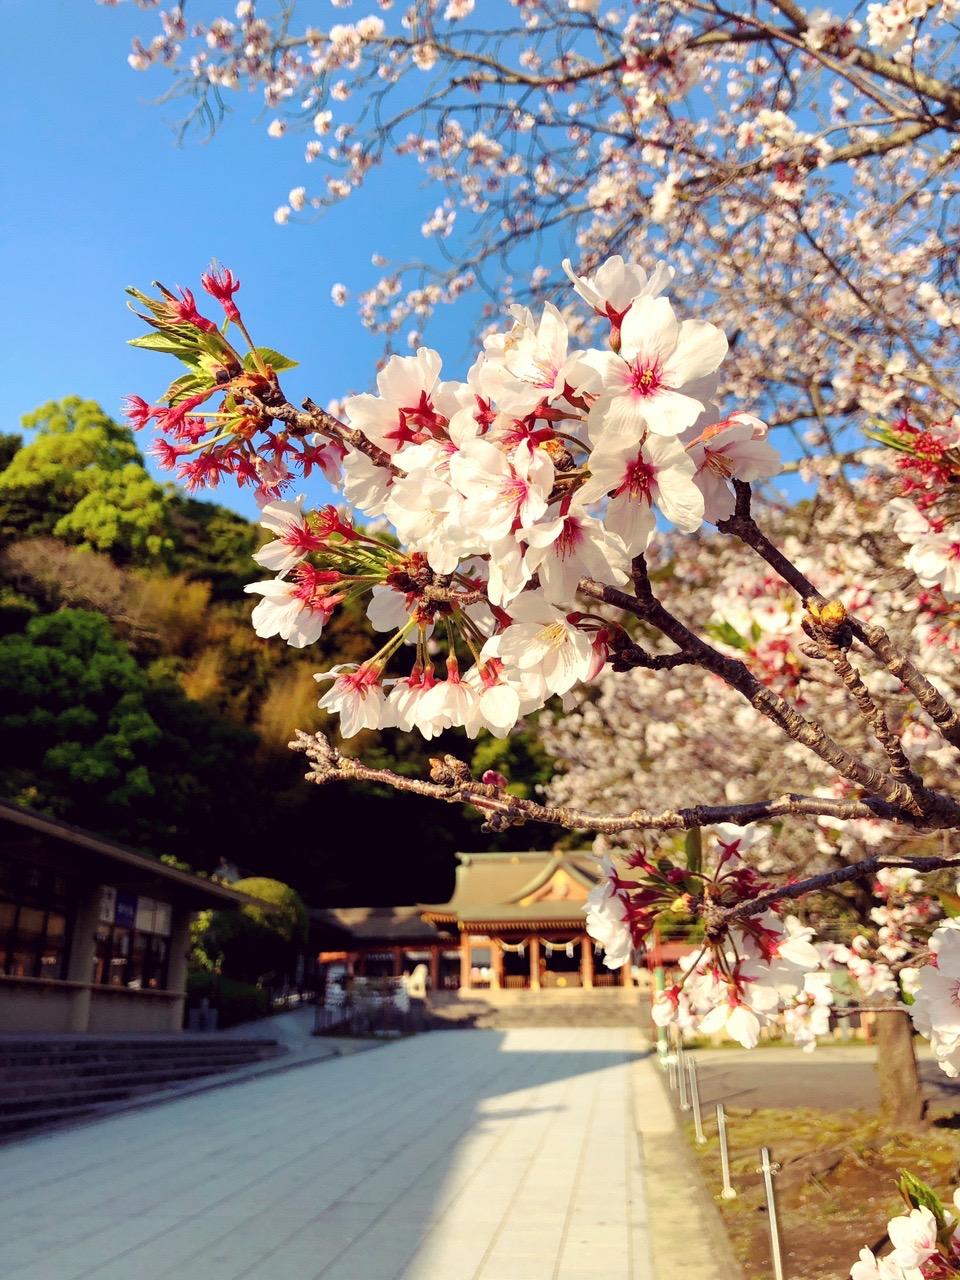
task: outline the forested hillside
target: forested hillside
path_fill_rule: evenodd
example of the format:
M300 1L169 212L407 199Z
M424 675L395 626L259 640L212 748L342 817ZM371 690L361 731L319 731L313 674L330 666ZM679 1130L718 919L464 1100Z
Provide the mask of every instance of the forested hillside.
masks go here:
M318 644L303 652L255 636L248 620L253 603L242 585L263 575L250 558L260 539L257 527L224 507L192 499L151 479L130 429L112 420L95 402L74 397L46 404L24 419L25 436L0 435L0 795L155 853L173 854L199 870L214 870L221 856L254 874L273 876L296 886L311 903L381 903L443 898L452 884L453 849L491 848L494 840L455 807L445 810L417 798L343 787L318 790L303 781L303 761L286 746L296 728L322 727L313 672L369 652L368 625L362 614L340 611ZM546 777L548 762L533 738L521 735L505 746L486 739L474 745L477 765L501 769L529 786ZM422 772L425 756L449 749L465 755L459 735L426 745L409 735L362 735L348 745L369 760L379 749L392 767ZM542 834L527 827L499 841L533 848Z

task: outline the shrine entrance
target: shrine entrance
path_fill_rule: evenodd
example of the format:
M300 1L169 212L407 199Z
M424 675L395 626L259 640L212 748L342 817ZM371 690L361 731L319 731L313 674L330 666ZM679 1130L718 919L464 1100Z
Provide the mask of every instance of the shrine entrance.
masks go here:
M583 985L581 972L582 956L581 938L542 940L543 968L540 982L544 988L578 988Z

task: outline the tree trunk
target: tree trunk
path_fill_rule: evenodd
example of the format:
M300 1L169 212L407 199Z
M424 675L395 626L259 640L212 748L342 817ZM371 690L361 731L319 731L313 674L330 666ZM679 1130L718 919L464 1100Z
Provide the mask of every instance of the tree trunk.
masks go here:
M880 1091L880 1112L887 1126L892 1129L905 1130L923 1128L927 1121L927 1103L924 1097L914 1049L912 1023L906 1012L885 1012L877 1014L877 1067Z

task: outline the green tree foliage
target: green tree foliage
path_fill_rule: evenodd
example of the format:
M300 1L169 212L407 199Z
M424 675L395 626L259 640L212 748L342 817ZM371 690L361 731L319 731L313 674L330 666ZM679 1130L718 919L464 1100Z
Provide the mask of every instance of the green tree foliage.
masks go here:
M241 763L252 755L253 735L194 704L171 682L151 680L112 631L106 618L86 611L67 609L31 619L22 633L0 637L0 788L6 797L150 849L185 848L195 849L197 865L215 864L224 843L235 837L242 823L255 827L256 783ZM252 803L254 817L237 813L245 800Z
M203 913L194 927L194 948L202 967L219 971L228 977L250 982L259 982L293 972L298 953L307 941L309 919L303 898L287 884L267 877L251 877L234 882L233 888L258 900L237 910L208 911Z
M142 762L144 751L155 744L161 733L144 705L144 679L134 659L113 637L107 619L75 609L30 620L24 633L0 639L0 759L15 795L20 794L45 807L71 807L57 802L73 792L106 807L127 807L153 792L149 774Z
M148 475L129 429L113 421L95 402L69 396L60 402L51 401L23 418L24 427L36 433L30 443L16 451L0 475L0 538L33 537L50 533L72 543L110 553L120 563L143 563L161 560L173 549L163 488Z

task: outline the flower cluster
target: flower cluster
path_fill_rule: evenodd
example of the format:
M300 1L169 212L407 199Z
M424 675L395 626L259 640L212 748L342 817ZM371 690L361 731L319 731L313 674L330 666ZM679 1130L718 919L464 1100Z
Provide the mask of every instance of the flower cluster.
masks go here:
M913 999L910 1011L917 1032L929 1039L939 1066L950 1078L960 1077L960 921L950 919L943 923L932 935L929 942L930 961L916 972Z
M851 1280L922 1280L926 1277L948 1277L960 1274L960 1222L954 1211L944 1206L931 1188L909 1173L902 1173L898 1183L908 1211L892 1218L887 1224L887 1235L892 1248L885 1256L877 1257L871 1249L864 1247L849 1273ZM960 1189L953 1195L953 1208L960 1212Z
M795 1022L819 1027L821 1009L830 1004L829 983L807 981L826 976L815 974L822 960L812 941L813 932L793 917L782 919L774 910L742 917L728 927L710 928L709 919L768 888L742 859L742 852L763 838L764 832L721 823L715 830L716 852L714 869L708 874L701 866L700 835L688 842L686 866L675 865L668 857L652 860L639 851L625 859L631 875L621 875L611 858L604 858L605 877L585 903L587 933L604 948L606 966L616 969L631 962L637 948L648 942L665 919L693 919L704 914L709 922L706 941L681 962L682 978L657 996L652 1009L656 1025L677 1024L683 1032L710 1034L724 1032L747 1047L756 1047L762 1027L771 1026L788 1004Z
M204 276L204 286L225 308L223 330L198 313L192 294L135 295L155 331L139 343L178 354L190 371L170 388L168 408L130 399L130 417L138 427L153 419L164 437L155 449L191 486L214 484L225 472L256 485L272 540L256 557L278 577L248 587L262 598L253 615L257 632L301 647L316 640L337 606L365 596L373 628L389 633L383 647L356 668L334 670L321 707L339 714L344 737L364 728L413 727L429 739L449 726L504 735L523 716L595 676L628 638L620 626L578 607L578 584L585 578L616 587L629 582L632 559L651 545L659 522L688 533L733 513L733 480L754 481L776 474L781 465L762 421L747 413L723 414L713 398L727 343L720 329L705 320L680 319L663 291L673 273L662 263L652 275L616 256L583 278L564 263L576 293L607 328L607 348L573 348L568 317L550 303L538 314L513 306L511 328L489 335L464 381L443 380L439 354L426 348L388 360L377 376L377 392L351 396L343 402L344 423L319 410L307 423L281 399L276 374L291 362L252 343L233 297L239 285L228 271ZM341 485L345 500L364 517L388 521L399 541L362 531L334 512L309 512L279 495L315 465ZM227 334L234 325L251 348L242 357ZM220 394L218 409L199 409Z

